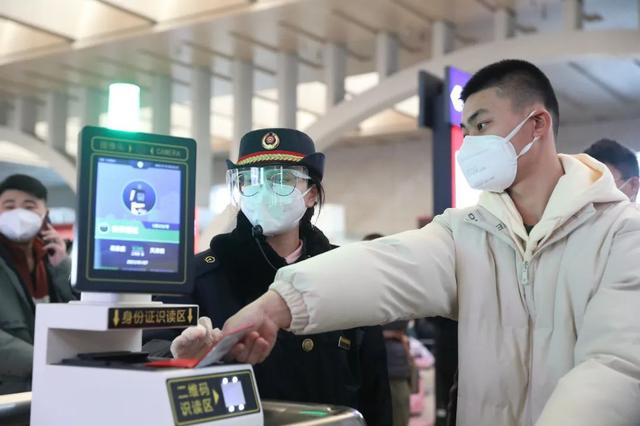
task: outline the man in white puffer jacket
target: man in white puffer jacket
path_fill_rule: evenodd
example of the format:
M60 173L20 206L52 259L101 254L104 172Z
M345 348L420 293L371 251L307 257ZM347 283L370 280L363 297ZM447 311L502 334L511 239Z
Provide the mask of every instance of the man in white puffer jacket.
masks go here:
M490 65L475 74L463 91L465 140L459 156L460 165L471 186L484 190L477 207L448 210L424 228L365 243L351 244L279 271L269 292L225 323L226 330L251 321L256 329L234 348L233 355L239 361L258 362L268 355L279 327L303 334L389 322L393 320L439 315L459 320L459 361L458 426L562 425L625 426L640 425L640 213L618 189L607 167L585 155L558 155L555 146L558 118L558 104L549 81L540 70L528 62L511 60ZM191 344L197 348L199 340L192 336Z

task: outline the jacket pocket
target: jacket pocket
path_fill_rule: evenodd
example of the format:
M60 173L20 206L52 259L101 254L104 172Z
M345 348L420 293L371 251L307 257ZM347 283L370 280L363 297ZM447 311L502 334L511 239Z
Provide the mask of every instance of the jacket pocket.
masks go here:
M25 321L21 320L0 320L0 330L1 330L15 337L25 341L33 345L33 336L31 331L28 325Z
M24 328L27 328L27 325L25 321L16 319L12 320L4 320L0 319L0 329Z

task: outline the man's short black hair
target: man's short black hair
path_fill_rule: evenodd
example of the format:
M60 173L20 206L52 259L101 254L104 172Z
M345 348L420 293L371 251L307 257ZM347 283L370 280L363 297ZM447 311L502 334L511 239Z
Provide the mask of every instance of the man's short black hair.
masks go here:
M599 140L586 149L585 153L599 161L614 166L621 174L624 180L639 176L639 167L637 157L635 153L623 145L613 140L604 138Z
M41 200L47 201L47 189L39 180L30 176L22 174L15 174L8 177L0 183L0 195L8 190L18 190L29 194Z
M481 69L473 75L464 88L460 97L464 101L473 94L489 88L498 88L512 100L514 107L521 108L533 101L541 101L552 115L554 135L557 136L559 123L559 106L554 90L547 76L536 66L526 61L512 59L508 59L491 64Z

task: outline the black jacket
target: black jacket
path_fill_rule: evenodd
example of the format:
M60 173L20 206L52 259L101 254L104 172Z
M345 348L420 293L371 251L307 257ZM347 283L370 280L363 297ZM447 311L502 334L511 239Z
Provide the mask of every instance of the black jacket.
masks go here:
M271 354L263 363L253 366L261 398L305 402L314 402L346 406L358 409L363 415L369 425L391 425L391 408L384 342L381 327L365 327L355 329L317 334L308 336L298 336L285 331L280 331L277 342ZM251 225L243 214L238 215L238 225L234 231L214 237L210 249L196 256L196 282L192 297L182 301L199 304L201 316L211 317L214 327L222 328L225 321L243 307L265 293L275 277L275 270L266 261L251 233ZM303 242L303 252L300 261L334 248L321 231L311 225L301 226L301 238ZM267 243L261 242L262 250L276 269L286 265L285 260L276 254Z

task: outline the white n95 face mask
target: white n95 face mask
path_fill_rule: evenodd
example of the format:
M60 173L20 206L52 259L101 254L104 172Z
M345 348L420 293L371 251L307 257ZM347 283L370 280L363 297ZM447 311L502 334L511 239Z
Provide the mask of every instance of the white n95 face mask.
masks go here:
M30 240L36 236L42 227L43 218L36 213L26 209L19 208L6 211L0 214L0 232L9 239L16 242L25 242Z
M529 119L534 115L535 111L533 111L505 137L493 135L465 136L463 144L457 156L457 160L465 177L472 188L479 190L495 192L503 192L513 184L517 173L517 159L529 151L538 138L535 138L517 154L511 142L511 140Z
M281 234L295 228L304 215L307 209L304 197L312 188L302 193L299 189L295 188L292 193L286 196L279 195L274 193L263 185L259 192L252 196L240 198L240 206L241 210L253 226L261 226L263 235L268 236L272 236Z

